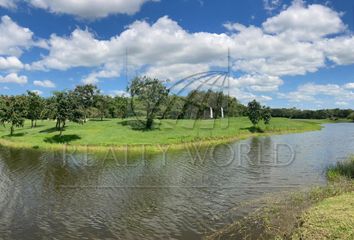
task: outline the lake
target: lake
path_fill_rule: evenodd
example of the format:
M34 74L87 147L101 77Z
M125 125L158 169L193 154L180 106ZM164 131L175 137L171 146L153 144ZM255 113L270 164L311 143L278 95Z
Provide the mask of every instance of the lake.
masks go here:
M34 150L19 150L0 148L0 239L165 239L197 239L245 215L248 210L243 207L229 215L230 210L268 194L286 191L294 191L308 187L326 184L325 169L330 165L345 159L354 152L354 125L349 123L326 124L321 131L287 135L255 138L228 144L200 148L197 143L186 146L183 151L154 154L145 153L142 147L141 153L116 153L112 150L102 155L55 152L42 152Z

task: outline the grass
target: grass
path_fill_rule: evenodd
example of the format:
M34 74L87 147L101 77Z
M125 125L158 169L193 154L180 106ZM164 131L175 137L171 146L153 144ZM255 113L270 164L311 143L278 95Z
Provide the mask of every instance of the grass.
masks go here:
M326 171L329 178L329 184L325 187L317 187L310 190L280 195L262 199L249 203L251 205L257 205L262 206L244 218L215 232L207 237L207 239L354 239L354 183L353 176L354 156L347 161L331 167ZM243 209L248 206L242 206Z
M354 192L350 192L339 196L326 199L317 204L306 212L302 217L302 224L300 228L295 232L292 238L295 239L311 239L315 240L330 239L354 239Z
M332 181L336 181L342 177L354 179L354 157L351 157L351 158L344 162L340 162L338 163L334 166L330 167L327 171L327 175L328 179Z
M134 119L121 120L115 119L105 119L105 121L100 121L92 120L83 125L79 125L75 123L68 123L61 138L56 130L54 121L39 121L36 128L30 128L30 121L26 121L24 128L16 129L14 136L9 136L9 128L0 128L0 144L11 147L28 148L50 149L62 147L62 144L67 144L71 146L89 146L98 150L103 149L108 146L125 147L127 145L134 146L149 145L154 146L159 145L172 145L177 147L186 143L201 141L214 143L246 138L251 136L260 135L309 131L321 129L320 123L316 121L311 121L295 120L280 118L274 118L269 126L259 125L260 131L254 131L251 124L248 119L244 117L236 118L213 120L169 120L155 121L154 129L149 131L139 130Z

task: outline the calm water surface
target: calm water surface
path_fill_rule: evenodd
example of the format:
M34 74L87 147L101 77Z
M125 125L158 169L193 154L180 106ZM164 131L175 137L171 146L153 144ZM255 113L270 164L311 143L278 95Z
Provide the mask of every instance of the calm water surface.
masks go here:
M140 153L136 155L110 152L101 156L67 153L42 153L38 151L24 151L0 148L0 239L199 239L204 235L229 223L244 215L245 211L239 210L231 216L228 215L229 210L270 193L288 190L294 191L308 186L325 184L324 170L329 165L345 159L354 152L354 124L329 124L321 131L279 136L256 138L227 145L213 146L201 149L196 145L188 146L183 152L152 155Z

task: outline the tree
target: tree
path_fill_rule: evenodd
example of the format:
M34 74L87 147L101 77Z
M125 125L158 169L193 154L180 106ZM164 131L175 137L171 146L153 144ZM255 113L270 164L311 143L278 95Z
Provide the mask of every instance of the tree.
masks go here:
M2 102L0 105L0 122L5 126L6 122L10 124L10 135L13 136L15 127L23 127L24 125L25 118L26 114L26 101L24 96L12 96L8 97L4 97L2 98Z
M97 87L93 85L89 84L88 85L84 85L78 86L74 89L73 93L75 98L77 99L79 106L78 106L84 114L84 122L88 121L87 120L89 108L94 107L95 99L95 95L99 95L99 91Z
M145 109L146 113L146 121L145 125L146 129L151 129L153 124L153 120L156 114L159 110L162 103L166 100L169 93L168 89L157 79L153 79L148 77L136 77L131 83L128 89L131 95L133 102L135 97L141 102Z
M269 125L272 117L271 113L271 109L269 107L263 106L262 111L262 118L265 124L268 125Z
M43 110L43 99L36 93L35 92L27 91L27 118L31 120L31 128L32 128L36 127L37 123L36 125L37 120L41 117L41 114Z
M100 95L96 95L95 97L95 101L94 105L98 112L98 116L100 117L101 121L103 121L103 118L107 116L109 112L109 105L111 101L111 98L108 96Z
M85 116L82 110L79 108L80 104L75 93L71 92L63 91L61 92L55 92L53 98L51 102L54 105L52 106L54 119L56 119L57 123L56 122L56 127L60 132L59 136L62 136L62 133L66 125L66 121L70 120L71 121L78 123L82 123Z
M112 102L111 102L109 111L112 116L113 117L122 118L126 118L128 115L128 98L127 98L123 96L117 96L115 97L114 98Z
M260 103L255 100L252 100L254 101L248 103L248 107L247 109L249 120L252 122L253 126L259 125L258 124L259 122L262 118L262 108L260 104Z

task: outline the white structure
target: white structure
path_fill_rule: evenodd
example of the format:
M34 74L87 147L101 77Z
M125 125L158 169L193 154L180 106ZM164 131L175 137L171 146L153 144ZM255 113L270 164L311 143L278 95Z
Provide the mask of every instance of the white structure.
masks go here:
M224 116L224 110L222 106L221 108L221 117L223 120Z
M214 117L213 110L211 106L210 108L210 118L213 119Z

